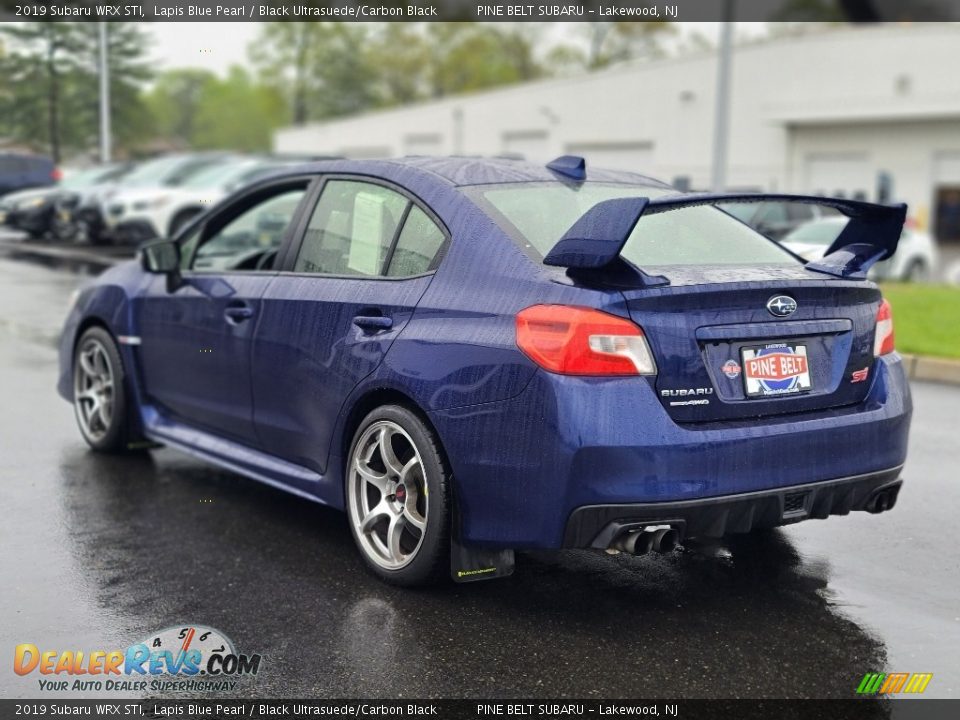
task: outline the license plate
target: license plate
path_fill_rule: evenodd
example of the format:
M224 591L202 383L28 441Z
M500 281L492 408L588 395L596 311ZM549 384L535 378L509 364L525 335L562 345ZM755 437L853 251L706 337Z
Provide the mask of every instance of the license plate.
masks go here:
M2 224L6 221L7 213L3 211L0 211L0 224Z
M68 210L61 210L57 213L61 222L68 223L70 222L72 217L72 213Z
M743 348L741 354L745 392L749 397L792 394L811 390L811 385L806 345L800 344L775 343L762 346Z

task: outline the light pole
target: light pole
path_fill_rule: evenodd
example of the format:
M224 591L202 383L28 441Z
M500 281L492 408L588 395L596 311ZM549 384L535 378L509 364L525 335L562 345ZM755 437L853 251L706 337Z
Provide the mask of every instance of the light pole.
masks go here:
M111 159L111 138L110 97L108 51L108 31L106 22L100 21L99 26L99 84L100 106L100 158L102 163L109 163Z
M716 96L711 176L711 191L722 192L726 189L728 135L730 96L730 79L732 59L733 23L732 21L734 0L723 0L723 14L724 20L722 24L718 52L718 66L716 86Z

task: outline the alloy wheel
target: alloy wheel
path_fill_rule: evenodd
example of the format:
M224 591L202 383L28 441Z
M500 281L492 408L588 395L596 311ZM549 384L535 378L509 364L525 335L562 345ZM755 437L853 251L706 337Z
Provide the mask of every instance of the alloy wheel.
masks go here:
M394 570L404 567L414 559L423 542L427 521L427 489L425 472L421 456L409 434L396 422L381 420L370 425L356 443L350 460L348 490L350 518L362 549L369 558L382 568Z
M77 355L76 365L74 373L74 405L80 429L87 438L94 442L100 441L109 432L113 420L115 393L115 378L105 346L98 339L90 338L84 341Z

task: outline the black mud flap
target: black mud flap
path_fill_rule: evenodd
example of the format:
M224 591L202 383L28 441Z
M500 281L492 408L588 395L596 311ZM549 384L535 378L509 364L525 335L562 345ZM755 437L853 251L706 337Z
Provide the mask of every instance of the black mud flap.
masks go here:
M451 542L451 575L454 581L461 583L479 581L511 576L514 568L514 553L512 549L500 550L488 549L461 545L458 539L454 538Z
M451 575L454 581L461 583L495 579L512 575L514 567L514 553L513 549L499 550L463 545L460 541L461 535L459 506L455 501L451 531Z

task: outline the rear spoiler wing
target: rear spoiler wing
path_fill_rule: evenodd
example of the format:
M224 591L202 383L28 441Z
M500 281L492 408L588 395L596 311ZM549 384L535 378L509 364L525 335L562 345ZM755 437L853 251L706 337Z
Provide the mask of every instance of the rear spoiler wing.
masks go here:
M612 199L598 203L578 219L544 258L544 264L579 270L596 270L623 263L620 253L641 217L684 208L729 202L756 203L773 201L812 204L833 207L850 218L823 258L806 264L807 269L845 278L866 278L866 272L874 263L891 257L897 249L908 206L904 204L883 205L859 201L800 195L744 193L695 193L671 195L655 199L640 197ZM669 282L665 277L645 274L640 267L633 269L642 276L645 285L661 285Z

